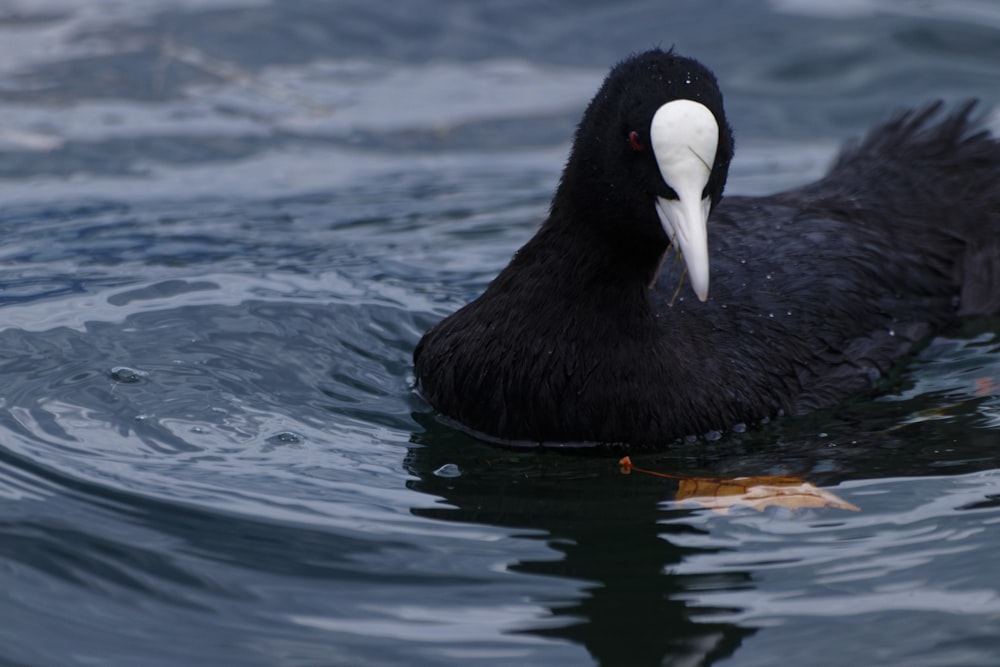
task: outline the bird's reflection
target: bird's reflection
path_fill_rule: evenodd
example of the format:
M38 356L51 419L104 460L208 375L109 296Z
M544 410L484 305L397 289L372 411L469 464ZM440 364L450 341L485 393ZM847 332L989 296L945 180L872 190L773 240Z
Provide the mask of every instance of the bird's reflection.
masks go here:
M677 489L668 480L621 475L612 460L573 458L550 454L518 454L489 448L416 415L427 427L407 456L407 468L419 479L411 483L415 490L441 497L448 505L412 510L419 515L436 519L542 531L557 559L519 561L508 565L512 571L579 581L579 594L571 599L536 600L564 623L522 630L527 633L573 641L585 647L598 663L611 665L710 664L732 654L752 629L712 620L712 610L691 608L685 600L685 592L708 584L696 575L676 575L671 570L694 550L672 544L671 534L693 530L682 522L685 511L664 509L660 503ZM726 573L722 582L716 573L711 585L742 589L752 584L747 573ZM433 472L451 462L465 471L459 477L440 477Z

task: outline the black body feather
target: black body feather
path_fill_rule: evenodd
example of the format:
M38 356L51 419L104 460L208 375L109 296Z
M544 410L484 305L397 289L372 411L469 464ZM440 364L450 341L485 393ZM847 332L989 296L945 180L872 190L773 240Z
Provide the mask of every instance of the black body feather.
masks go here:
M843 151L823 180L796 190L760 198L721 197L733 143L713 76L694 61L654 50L616 66L586 112L547 221L480 297L435 326L421 340L414 355L419 391L433 407L469 429L499 440L556 443L619 443L660 448L682 437L754 422L779 413L801 413L828 406L866 389L920 342L961 316L1000 314L1000 142L970 120L973 103L945 116L939 103L898 115ZM675 92L679 71L720 120L720 147L710 185L714 207L708 224L711 277L710 299L700 304L685 287L670 306L682 271L669 257L653 289L648 286L668 245L661 227L648 221L649 200L658 186L612 144L644 114Z

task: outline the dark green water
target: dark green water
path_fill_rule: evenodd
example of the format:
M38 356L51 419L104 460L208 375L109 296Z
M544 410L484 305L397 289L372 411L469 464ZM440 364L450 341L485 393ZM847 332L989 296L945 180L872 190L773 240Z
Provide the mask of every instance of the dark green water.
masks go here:
M479 293L543 217L578 116L610 65L634 49L671 44L716 70L739 142L729 192L762 194L819 176L839 143L901 106L978 96L1000 126L1000 9L990 0L918 5L883 2L405 2L137 2L47 0L0 5L0 662L20 666L131 665L806 665L995 666L1000 659L1000 321L974 321L933 341L875 397L713 442L688 443L636 464L702 477L796 473L861 507L860 513L825 510L717 513L672 503L676 483L640 474L622 475L613 460L498 450L443 425L410 391L411 350L425 328Z

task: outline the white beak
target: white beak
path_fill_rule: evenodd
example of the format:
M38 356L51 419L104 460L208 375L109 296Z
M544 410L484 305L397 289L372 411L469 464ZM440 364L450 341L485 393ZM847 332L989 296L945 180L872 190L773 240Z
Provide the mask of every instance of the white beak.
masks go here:
M709 262L707 232L707 221L711 206L711 198L702 196L709 179L715 159L718 141L718 125L712 113L702 104L689 100L681 99L666 103L657 110L651 123L650 136L653 151L663 180L677 195L677 199L656 198L656 211L668 238L679 245L693 290L701 301L707 300L709 285Z

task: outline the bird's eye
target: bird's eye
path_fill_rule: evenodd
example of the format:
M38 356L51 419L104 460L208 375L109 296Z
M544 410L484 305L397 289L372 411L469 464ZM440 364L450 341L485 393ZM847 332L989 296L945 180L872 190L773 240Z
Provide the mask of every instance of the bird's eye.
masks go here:
M636 151L641 151L645 148L644 144L640 140L637 131L634 130L629 133L628 138L630 146Z

